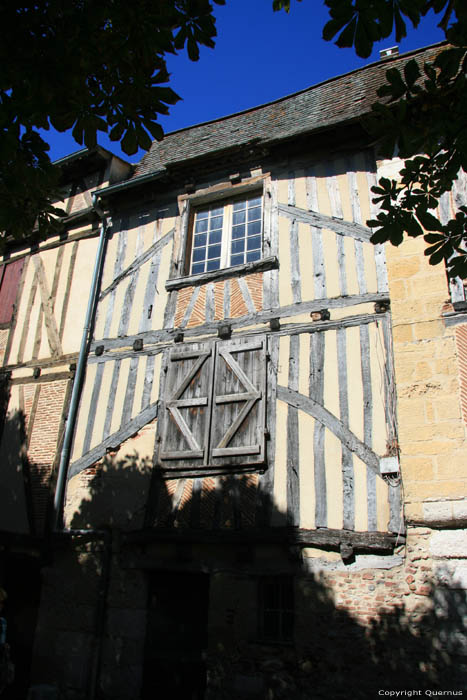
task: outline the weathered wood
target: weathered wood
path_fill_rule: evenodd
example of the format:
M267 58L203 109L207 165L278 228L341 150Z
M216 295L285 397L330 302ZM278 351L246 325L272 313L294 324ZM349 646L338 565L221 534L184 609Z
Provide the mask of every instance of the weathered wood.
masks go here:
M299 252L299 248L298 225L296 219L290 220L289 233L290 263L290 280L292 291L293 303L297 303L301 301L301 283L300 279ZM288 206L295 207L295 175L293 171L288 174Z
M128 235L126 230L121 230L118 234L117 232L118 238L116 256L114 264L114 271L113 273L114 279L119 275L122 270L126 252L127 240ZM110 294L110 296L107 307L104 329L104 338L108 338L112 322L115 302L116 290L114 289ZM122 226L125 226L126 220L122 222Z
M267 364L267 407L266 416L267 422L266 429L269 434L269 438L266 443L267 469L264 474L260 475L257 491L256 512L256 525L265 527L269 525L271 516L273 491L274 487L274 476L276 441L276 418L277 380L279 356L279 338L271 335L268 339L268 345L269 361Z
M287 525L299 526L300 522L300 475L299 471L300 465L298 412L295 407L289 405L287 419ZM289 367L288 380L289 389L298 393L299 383L299 363L300 339L298 335L292 335L290 339Z
M139 356L131 358L129 371L122 414L122 420L121 425L125 425L130 420L133 409L133 405L136 386L136 382L139 364L140 360Z
M374 294L356 295L308 301L281 307L277 309L266 310L236 318L229 319L230 326L235 329L269 322L273 318L289 317L320 310L324 308L345 308L373 302L387 300L387 295L375 293ZM123 338L104 338L93 342L90 350L95 350L96 346L104 344L107 350L113 350L119 348L132 346L136 338L142 338L145 344L164 342L170 342L176 334L176 330L163 329L159 331L152 331ZM205 324L185 330L185 338L207 335L213 333L217 333L218 329L225 321L221 320ZM345 324L355 325L354 317L348 317L337 321L315 322L309 326L311 332L322 330L326 328L335 328ZM376 318L372 315L362 314L359 318L365 319L361 322L370 322ZM258 333L263 333L265 329L259 329ZM293 328L292 323L289 327Z
M328 164L326 168L326 172L327 176L326 181L331 207L332 216L343 220L343 212L339 187L337 179L334 173L334 169ZM336 236L337 250L337 258L339 277L340 289L341 295L347 295L347 289L346 260L344 241L344 236Z
M389 314L380 320L383 334L385 353L384 379L385 405L388 436L388 443L396 448L397 443L397 438L398 432L397 427L395 371L393 361L393 348L392 343L391 320ZM401 495L399 483L395 485L388 484L388 495L390 511L389 529L394 532L404 532L404 525L402 517Z
M160 252L155 252L150 260L150 268L146 283L145 293L142 312L139 325L139 332L143 332L149 330L152 326L152 317L156 303L156 291L160 266L161 254ZM164 318L164 327L166 326L165 321L165 317L167 313L167 306L166 308ZM157 227L156 226L154 236L156 237L158 233Z
M334 549L343 544L351 544L354 551L383 552L391 552L396 546L404 543L405 538L391 533L377 532L350 532L345 530L322 528L316 530L288 527L267 527L238 530L226 528L222 529L222 542L271 543L285 543L289 545L314 546ZM155 541L173 541L182 540L188 542L219 542L219 529L205 530L167 528L150 528L145 530L122 533L122 544L141 543ZM138 568L142 565L137 563Z
M342 455L341 459L342 467L343 503L343 528L353 530L355 526L355 505L354 482L354 470L352 453L343 442L341 447ZM349 430L349 414L348 391L347 364L346 335L346 329L337 329L337 353L339 396L339 401L340 421Z
M325 448L325 426L315 419L313 442L314 475L315 495L315 527L327 527L327 502L326 479ZM323 333L315 333L310 336L310 363L309 396L322 406L324 398L324 368L325 346L325 337Z
M216 359L215 368L209 462L212 466L226 463L227 458L229 466L251 464L263 464L265 460L264 446L266 379L266 339L263 334L253 341L247 336L231 341L217 342L216 347Z
M35 389L34 394L33 401L29 417L27 423L27 448L29 449L34 428L34 424L37 411L38 404L41 391L41 385L37 385Z
M19 369L40 367L43 369L63 366L69 363L77 361L78 353L68 353L70 354L63 355L57 359L40 359L27 362L18 363L9 365L3 368L12 371ZM27 382L32 378L25 378ZM39 379L33 381L39 381Z
M271 248L272 209L272 205L271 182L269 178L265 184L263 202L263 256L266 257L273 255ZM271 308L270 287L270 283L271 279L270 275L263 275L263 308L267 309Z
M321 229L329 229L340 235L349 236L359 241L367 242L372 234L371 229L358 224L338 219L319 213L288 205L278 204L279 213L282 215L300 222L307 223Z
M213 322L215 315L215 309L214 286L212 282L207 285L206 290L205 317L207 322Z
M58 331L54 315L52 300L50 295L46 278L44 266L40 255L33 255L33 263L36 270L41 299L42 308L44 315L44 321L47 333L51 354L56 357L62 354L61 342Z
M370 357L370 351L369 330L367 326L360 326L360 340L361 370L363 394L363 419L364 443L371 446L373 429L372 420L372 405L373 401L372 392L372 383ZM369 531L376 531L377 527L377 506L376 483L376 474L367 467L367 475L366 479L367 487L367 526Z
M185 328L191 317L193 310L198 298L201 291L201 287L196 287L193 291L189 302L187 306L181 323L179 328Z
M102 438L104 441L110 434L110 433L117 390L120 372L121 362L120 360L116 360L114 364L111 382L106 408L106 413L104 423Z
M165 383L161 397L161 410L158 424L157 441L159 445L157 452L157 462L161 467L170 469L202 466L207 463L210 413L211 415L212 376L214 361L214 348L212 342L193 344L184 350L173 348L166 353L165 362L167 369ZM200 397L205 401L203 407L196 403Z
M275 179L271 184L271 216L270 245L271 255L279 260L279 220L278 197L278 183ZM280 306L279 299L279 273L277 268L272 268L267 275L269 278L269 297L271 309L276 309Z
M141 403L141 410L144 410L149 404L152 391L154 376L155 359L155 355L153 354L147 356L146 365Z
M20 340L17 357L18 363L22 363L23 361L26 343L30 330L30 320L38 286L38 275L37 270L35 270L29 294L25 314Z
M164 317L163 327L169 329L174 327L174 322L176 309L177 295L177 291L173 291L168 293L167 302L165 310Z
M327 428L353 452L376 473L379 474L379 457L353 433L337 418L325 408L312 399L301 394L279 385L277 388L277 395L279 399L299 409L304 411L323 424Z
M321 229L311 226L310 227L312 242L313 269L314 287L315 298L320 299L325 298L327 294L326 287L326 272L325 267L323 245ZM307 205L309 210L317 212L319 210L315 172L315 168L309 168L306 172L306 189Z
M259 272L276 269L279 263L277 257L272 256L260 260L230 267L203 273L174 278L166 281L165 285L166 291L176 290L191 286L203 285L207 283Z
M224 319L230 318L230 297L231 291L230 280L226 280L224 284L223 307L223 311Z
M362 226L362 220L360 204L358 187L355 170L351 159L347 160L348 166L347 179L348 177L349 192L353 219L354 223ZM367 293L367 288L362 243L356 240L354 244L356 268L359 291L359 293Z
M73 280L77 254L79 244L78 241L74 241L72 248L68 269L63 302L60 318L59 329L59 336L62 341L63 339L64 330L67 317L68 309L72 284Z
M42 337L42 328L44 316L43 310L41 305L36 325L35 338L34 337L33 348L31 358L34 360L38 358Z
M126 336L133 307L133 301L139 276L139 266L131 274L129 283L125 292L119 324L118 331L118 337ZM136 254L138 255L140 252L144 243L142 230L140 228L137 235L137 245Z
M88 411L85 435L82 448L83 453L87 453L89 451L91 444L92 436L99 398L101 392L103 376L105 367L104 363L100 363L97 368L89 407L88 406Z
M373 202L374 195L371 191L372 187L377 185L376 167L376 163L373 151L367 150L365 152L366 172L369 191L370 205L370 217L375 220L380 210L379 205ZM389 293L388 280L384 247L381 243L374 246L374 257L375 261L378 291L384 293Z
M117 448L126 440L134 435L147 424L157 417L158 409L158 401L151 404L143 410L134 418L130 422L108 437L86 454L82 456L70 465L68 478L71 478L104 457L108 450Z
M106 362L126 359L134 357L135 352L132 346L131 349L120 351L115 351L105 352L101 355L90 355L88 358L88 364L101 364ZM168 346L149 347L145 347L140 351L138 351L138 357L150 357L161 353ZM139 336L135 336L136 340Z
M64 251L64 245L58 249L56 262L54 270L54 275L50 298L51 312L55 313L55 304L57 292L62 266ZM37 359L40 349L42 334L43 310L41 306L41 308L36 329L36 335L34 343L32 355L33 359ZM59 330L59 337L61 342L62 337Z
M18 312L19 302L22 297L27 270L29 262L29 256L25 261L21 273L16 295L11 321L3 358L3 366L7 365L9 358L14 335L15 335L18 318Z
M137 253L137 256L129 266L117 274L110 285L100 293L100 300L101 300L117 287L120 282L124 280L127 276L132 275L137 270L146 262L160 251L171 241L174 233L174 229L172 229L160 239L154 243L143 253Z
M38 378L28 377L22 377L12 378L9 383L12 385L39 384L43 384L51 382L69 379L73 377L73 373L66 371L64 372L60 372L40 375Z
M248 312L253 314L257 312L253 301L247 284L244 278L241 277L237 280Z

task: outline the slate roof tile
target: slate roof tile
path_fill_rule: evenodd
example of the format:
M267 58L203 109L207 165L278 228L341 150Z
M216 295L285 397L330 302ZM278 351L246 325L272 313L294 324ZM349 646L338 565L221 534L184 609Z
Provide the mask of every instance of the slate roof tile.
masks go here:
M165 168L185 160L212 155L219 151L252 143L265 146L280 140L309 132L330 128L338 124L357 119L370 111L372 105L377 99L376 91L385 80L385 72L392 67L400 69L413 57L422 65L425 61L433 61L447 44L442 43L374 63L347 74L336 77L302 91L269 103L213 121L200 124L166 134L161 142L154 141L150 149L135 169L134 178L153 173L163 172Z

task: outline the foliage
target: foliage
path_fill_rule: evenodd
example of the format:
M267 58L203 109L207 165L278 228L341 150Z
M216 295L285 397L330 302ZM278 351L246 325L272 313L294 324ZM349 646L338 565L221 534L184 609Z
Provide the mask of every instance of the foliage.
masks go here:
M32 3L15 0L4 0L0 7L0 61L2 66L0 88L0 232L20 239L35 229L39 236L56 227L54 200L57 196L58 176L48 156L49 147L37 131L52 127L60 131L71 129L76 142L90 148L96 145L97 131L108 132L111 140L120 141L123 151L130 156L140 148L150 148L151 138L162 138L162 130L156 119L159 114L166 114L179 97L167 84L169 77L164 56L186 49L190 60L198 60L200 45L213 47L216 30L210 0L139 0L133 3L123 0L38 0ZM219 6L226 0L213 0Z
M399 181L382 178L373 190L380 208L377 218L366 223L375 229L372 241L377 243L388 241L397 246L402 242L404 233L412 237L423 236L428 244L425 253L433 265L445 260L450 276L467 277L467 209L463 206L452 220L441 223L431 212L438 206L441 196L450 191L461 168L467 173L467 5L464 0L324 0L331 17L323 29L323 39L334 40L339 47L353 47L359 57L366 58L371 54L374 43L391 35L394 30L397 43L405 37L408 21L416 28L430 10L439 15L439 23L449 43L433 61L420 66L415 59L407 61L401 71L391 67L386 73L387 83L377 91L381 101L373 106L372 116L367 125L373 137L379 141L380 155L389 159L396 153L405 160ZM274 0L274 9L290 10L290 0Z

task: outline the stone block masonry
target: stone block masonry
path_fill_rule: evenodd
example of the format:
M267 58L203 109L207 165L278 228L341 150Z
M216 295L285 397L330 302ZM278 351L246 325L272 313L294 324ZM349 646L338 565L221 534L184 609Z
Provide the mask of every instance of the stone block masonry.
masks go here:
M424 241L409 239L398 248L387 247L388 270L393 324L394 354L397 394L398 429L405 502L405 517L409 523L422 524L446 523L448 513L453 525L456 516L450 504L467 498L467 472L465 468L467 387L467 326L445 327L442 313L452 308L449 302L449 290L443 266L430 266L424 254Z

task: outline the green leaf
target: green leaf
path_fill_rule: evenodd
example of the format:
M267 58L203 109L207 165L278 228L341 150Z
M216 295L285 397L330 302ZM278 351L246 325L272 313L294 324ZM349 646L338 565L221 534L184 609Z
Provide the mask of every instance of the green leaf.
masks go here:
M404 76L407 84L411 88L421 75L419 67L415 59L411 59L404 67Z
M354 43L355 34L357 23L357 17L354 17L349 23L346 28L342 31L335 43L339 48L352 47Z
M438 231L443 232L443 227L440 221L433 215L427 211L422 207L418 207L416 210L416 215L419 221L425 230L430 231Z
M121 142L121 147L124 152L128 155L132 155L138 151L138 145L135 130L128 128Z

